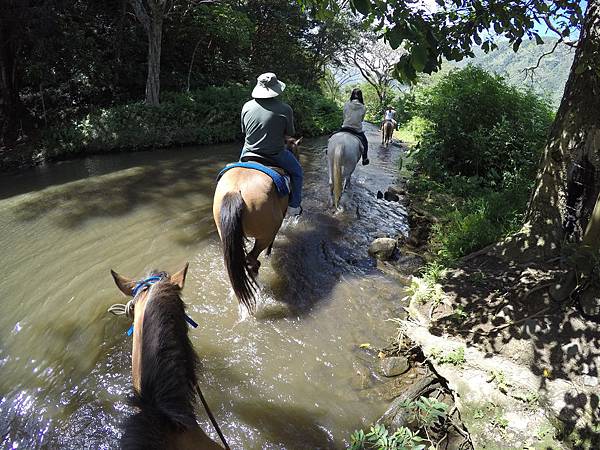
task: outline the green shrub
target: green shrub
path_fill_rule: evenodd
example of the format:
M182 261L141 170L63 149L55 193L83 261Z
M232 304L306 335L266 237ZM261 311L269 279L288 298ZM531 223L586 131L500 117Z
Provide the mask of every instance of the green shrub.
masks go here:
M400 140L414 144L418 142L422 139L425 132L430 128L431 124L428 120L423 118L419 116L415 116L403 124L395 134Z
M443 219L432 227L431 245L442 261L447 263L493 243L512 233L516 232L520 227L531 187L531 183L522 182L513 184L501 191L495 191L489 188L483 188L480 184L461 177L454 177L447 182L443 188L453 196L458 199L451 208L442 211Z
M316 136L328 133L335 130L341 126L343 119L341 110L336 103L326 98L320 92L308 90L295 85L291 85L284 91L283 100L290 104L294 111L297 135Z
M530 91L522 91L510 85L501 77L489 73L478 67L468 66L463 69L450 72L433 85L415 90L415 115L429 120L429 126L422 134L415 158L423 169L436 180L455 175L478 178L487 185L498 186L506 184L509 178L515 176L526 179L531 178L535 172L541 151L553 118L552 110L547 102Z
M240 113L242 106L250 97L251 88L240 86L225 87L211 87L184 93L164 92L160 106L150 107L140 102L121 105L96 111L77 121L62 128L55 128L47 131L42 141L43 152L50 158L82 152L102 152L139 149L190 144L211 144L241 140ZM286 91L284 100L288 101L294 110L298 135L314 136L331 131L340 126L342 118L339 108L320 94L291 84Z

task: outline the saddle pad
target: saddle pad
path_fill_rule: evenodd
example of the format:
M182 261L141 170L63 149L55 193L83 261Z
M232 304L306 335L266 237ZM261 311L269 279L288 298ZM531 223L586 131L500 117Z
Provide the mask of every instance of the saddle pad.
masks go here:
M229 170L237 167L257 170L264 173L270 177L275 185L278 193L281 196L286 196L290 194L289 177L282 175L273 169L256 162L237 162L225 166L220 172L217 177L217 181L221 178L224 173Z
M345 134L351 136L358 141L361 152L364 151L364 147L361 139L356 135L354 133L342 130L340 131L338 131L333 134L332 137L336 134Z

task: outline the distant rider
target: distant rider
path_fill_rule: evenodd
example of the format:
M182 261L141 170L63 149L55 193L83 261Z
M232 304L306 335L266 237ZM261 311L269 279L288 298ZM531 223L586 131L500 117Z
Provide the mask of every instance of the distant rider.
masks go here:
M384 119L381 125L381 130L383 130L383 125L387 120L391 121L394 127L394 129L397 129L397 121L395 120L396 114L396 112L394 108L390 105L384 113Z
M352 90L349 101L345 103L343 110L343 124L340 131L348 132L356 136L361 140L363 148L362 155L362 165L369 165L369 159L367 158L368 148L368 142L362 127L362 123L364 119L366 111L363 98L362 91L357 88Z
M264 156L282 168L290 175L291 183L291 191L288 211L288 215L298 215L302 213L301 203L303 179L303 170L297 159L285 146L285 137L295 135L293 112L291 107L277 98L284 90L286 86L283 82L279 81L274 73L264 73L257 78L257 84L252 92L253 100L248 101L242 108L241 117L242 131L245 135L245 141L241 157L247 152L252 152Z

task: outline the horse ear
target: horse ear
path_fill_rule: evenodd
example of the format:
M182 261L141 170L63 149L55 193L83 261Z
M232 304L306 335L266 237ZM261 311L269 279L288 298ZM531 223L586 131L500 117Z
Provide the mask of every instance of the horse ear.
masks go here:
M183 289L187 272L189 266L189 262L187 263L186 263L183 269L182 269L178 272L172 275L170 278L171 283L175 284L176 285L181 289Z
M123 293L127 296L131 296L136 283L135 281L128 279L111 270L111 274L117 286L121 291Z
M299 145L300 143L303 139L303 137L301 137L296 140L295 141L295 145Z

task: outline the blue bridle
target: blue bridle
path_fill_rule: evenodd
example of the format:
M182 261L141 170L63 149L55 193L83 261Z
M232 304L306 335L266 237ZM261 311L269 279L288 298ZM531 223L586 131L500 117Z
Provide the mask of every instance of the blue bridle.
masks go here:
M136 283L135 287L132 289L132 293L133 299L141 292L149 288L153 285L164 278L164 277L155 275L146 278ZM192 318L185 314L185 319L188 323L188 324L194 328L198 328L198 324ZM132 336L134 328L132 323L127 332L127 336Z

